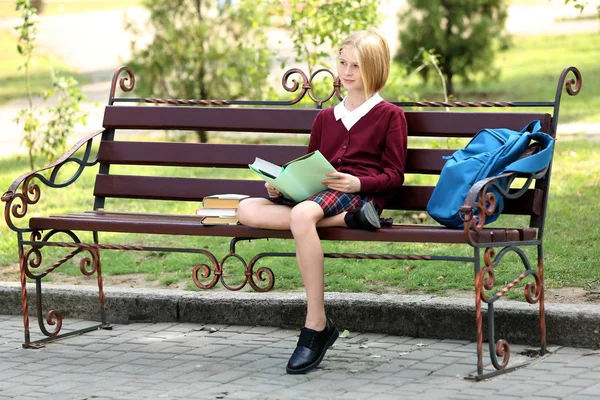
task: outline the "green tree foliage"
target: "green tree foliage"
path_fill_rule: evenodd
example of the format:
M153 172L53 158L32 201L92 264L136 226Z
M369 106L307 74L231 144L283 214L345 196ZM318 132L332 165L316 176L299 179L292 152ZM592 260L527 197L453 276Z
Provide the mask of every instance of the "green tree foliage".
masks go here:
M46 161L51 161L57 158L64 152L67 139L74 133L76 124L80 123L86 124L87 113L82 110L80 106L85 96L80 90L78 81L71 76L61 76L52 72L52 88L46 90L43 94L44 99L52 98L56 99L55 104L47 107L45 113L51 116L44 125L43 130L43 139L40 144L39 152L41 157Z
M145 97L200 99L235 99L242 98L261 99L265 92L265 83L269 70L270 53L267 47L267 39L264 27L267 21L267 3L262 0L170 0L144 0L143 4L151 14L144 32L152 32L153 37L147 45L141 47L132 41L132 55L129 63L138 78L136 88L138 94ZM143 37L139 28L129 24L128 29L138 36ZM206 132L197 132L201 141L206 141Z
M571 4L582 13L588 6L593 7L595 7L597 15L598 20L600 23L600 0L565 0L564 3L566 5Z
M594 6L594 2L597 10L600 12L600 2L597 0L593 1L585 0L565 0L564 3L565 5L569 4L573 4L574 7L578 9L579 9L581 13L588 5L590 6Z
M22 142L27 147L30 167L33 170L38 159L45 163L54 159L65 150L67 139L74 131L76 124L81 123L85 124L87 114L81 110L80 103L85 97L79 88L78 82L71 76L58 76L52 71L52 88L43 93L44 100L57 97L57 104L38 110L34 109L30 78L30 65L33 59L33 54L36 47L35 43L38 27L37 8L28 0L17 0L16 10L21 12L23 23L15 28L19 34L17 49L23 59L18 68L24 72L25 86L29 106L19 111L15 119L16 123L23 125L23 137Z
M414 58L421 48L432 49L438 54L442 72L446 79L447 95L454 94L454 78L459 77L468 80L476 74L481 73L488 77L493 77L497 72L491 65L497 50L506 48L508 40L504 28L507 15L507 6L505 0L407 0L408 8L399 14L401 29L399 34L400 46L396 59L403 63ZM435 72L431 69L424 69L422 75L426 79Z
M282 27L289 31L290 36L296 56L295 61L306 63L310 75L317 66L332 68L331 61L335 60L334 51L344 38L354 31L377 26L380 19L378 8L380 0L287 0L282 7L281 1L275 1L272 8L278 11L284 22Z

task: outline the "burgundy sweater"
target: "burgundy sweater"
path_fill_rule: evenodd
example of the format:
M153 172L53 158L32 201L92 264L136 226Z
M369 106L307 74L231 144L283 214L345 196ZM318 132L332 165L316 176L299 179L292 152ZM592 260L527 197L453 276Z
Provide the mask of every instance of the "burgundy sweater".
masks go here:
M361 185L360 193L371 197L374 203L382 211L386 202L404 182L404 171L407 152L407 125L404 113L402 109L386 101L382 101L374 107L364 116L348 131L341 120L335 120L333 107L322 110L314 120L308 148L308 152L319 150L338 171L350 174L359 178Z

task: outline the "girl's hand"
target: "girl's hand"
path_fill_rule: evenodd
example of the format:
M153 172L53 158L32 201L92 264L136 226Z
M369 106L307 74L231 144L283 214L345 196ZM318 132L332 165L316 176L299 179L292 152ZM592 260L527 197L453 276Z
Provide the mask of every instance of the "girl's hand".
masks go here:
M346 193L355 193L360 191L361 186L359 178L355 176L346 173L338 172L333 172L325 174L331 179L326 179L321 182L330 189L335 190Z
M271 186L267 183L265 181L265 188L267 189L269 197L274 198L281 196L281 192Z

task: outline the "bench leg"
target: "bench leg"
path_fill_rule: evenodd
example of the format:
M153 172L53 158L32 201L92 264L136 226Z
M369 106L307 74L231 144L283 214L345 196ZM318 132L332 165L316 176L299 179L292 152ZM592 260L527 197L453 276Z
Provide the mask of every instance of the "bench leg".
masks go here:
M508 371L507 367L510 357L510 348L507 341L502 339L496 342L494 338L494 301L498 298L490 299L487 298L484 291L492 289L494 284L494 268L498 261L494 259L495 253L493 248L487 248L484 253L484 261L485 267L481 269L481 248L474 248L474 255L475 289L476 328L477 374L474 376L469 376L466 378L479 381ZM482 303L487 303L488 331L489 354L492 363L496 370L495 371L484 374L483 355L483 316ZM497 357L502 357L502 362L498 362Z
M26 284L25 263L24 251L22 241L22 235L19 231L18 235L19 249L20 280L21 288L22 311L24 330L24 342L23 347L27 347L30 342L29 314L28 311L28 297Z
M481 297L482 287L482 278L480 272L480 248L474 248L475 253L474 255L475 263L474 267L475 277L475 298L476 320L476 334L477 366L477 375L479 376L483 375L483 332L482 309L482 301Z
M543 288L543 259L541 255L541 246L538 246L538 270L533 270L526 255L522 249L508 244L497 255L493 248L489 247L484 250L484 267L481 269L480 248L475 248L474 258L476 315L477 341L477 375L469 377L469 379L480 380L520 368L523 364L511 368L507 368L510 357L510 346L505 339L495 340L494 313L494 303L525 278L532 277L534 282L525 284L524 294L528 303L532 304L539 302L540 321L541 355L546 354L546 333ZM503 288L499 290L492 296L487 296L485 292L494 289L494 269L508 252L513 252L517 254L523 263L525 270ZM484 374L483 357L483 314L482 305L485 301L487 305L487 330L490 360L496 371L489 372Z
M80 270L83 274L89 276L99 272L99 289L102 290L101 275L99 271L99 249L89 248L82 244L74 233L69 231L51 231L42 238L40 232L32 232L30 241L25 241L19 238L22 308L24 318L25 340L22 347L29 348L36 348L43 347L45 343L57 339L80 334L101 328L106 328L103 304L104 298L101 290L101 314L102 324L96 325L61 334L63 316L57 311L51 309L44 317L43 313L42 288L42 279L57 268L84 250L89 251L92 257L86 257L80 260ZM36 310L39 328L41 332L46 338L37 340L32 342L30 335L28 305L28 296L26 282L27 277L34 280L36 289ZM36 271L42 264L42 256L41 249L47 245L61 247L74 247L77 248L41 272ZM57 242L48 242L48 239L58 233L63 233L72 238L75 243ZM46 324L55 327L51 330L46 329ZM25 245L32 247L25 252Z
M96 247L89 251L94 253L94 257L96 260L96 271L98 291L99 296L100 318L101 316L102 329L112 329L112 326L106 322L105 302L103 288L103 282L101 266L100 248ZM99 239L98 232L94 231L93 236L94 243L97 245L99 244Z
M540 340L541 348L540 355L544 355L547 353L546 330L545 310L544 281L544 265L543 250L542 245L538 245L538 271L540 283L539 309L540 327Z

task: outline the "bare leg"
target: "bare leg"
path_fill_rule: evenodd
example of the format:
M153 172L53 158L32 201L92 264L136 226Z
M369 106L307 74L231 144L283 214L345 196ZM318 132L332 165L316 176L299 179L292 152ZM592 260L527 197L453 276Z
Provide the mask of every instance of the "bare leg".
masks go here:
M305 201L291 208L287 206L276 204L264 198L249 198L240 202L238 209L238 218L242 224L266 229L291 230L295 240L297 263L303 279L307 300L307 311L305 327L321 332L326 326L326 318L324 306L324 258L322 245L317 232L317 227L346 227L344 220L345 212L325 219L321 206L315 202Z
M290 216L292 208L288 206L274 203L267 199L263 198L248 198L239 203L237 212L238 220L244 225L265 229L286 230L290 230Z
M317 227L347 227L346 222L345 224L344 218L347 213L346 211L343 212L334 216L328 217L321 220L317 222Z
M284 230L290 230L290 217L292 209L291 207L274 203L264 198L249 198L240 202L237 212L238 220L244 225L265 229ZM347 227L344 221L345 211L340 214L319 220L316 227Z
M319 331L324 330L326 323L324 304L324 262L323 249L316 228L317 222L324 218L323 210L316 202L306 201L297 205L292 209L290 217L291 230L295 240L297 261L304 283L307 300L307 311L305 327Z

